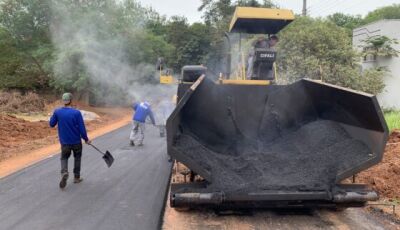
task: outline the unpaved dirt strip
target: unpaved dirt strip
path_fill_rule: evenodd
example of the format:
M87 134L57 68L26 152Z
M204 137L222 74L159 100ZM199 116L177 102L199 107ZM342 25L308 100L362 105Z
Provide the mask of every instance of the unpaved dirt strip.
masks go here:
M167 203L162 230L184 230L188 229L195 230L202 230L206 229L215 230L287 230L297 229L312 230L322 229L343 230L373 230L396 229L396 226L390 226L376 219L370 214L362 209L358 208L354 208L348 209L342 212L337 212L326 210L284 210L256 211L242 215L235 214L233 215L217 215L212 211L198 211L194 210L184 211L178 211L172 209Z
M49 158L6 177L0 180L0 229L17 230L36 229L40 230L51 229L76 230L145 229L159 229L160 217L164 204L164 199L169 178L171 166L167 159L165 138L159 138L158 128L147 127L146 133L145 146L141 148L137 147L130 147L128 141L130 126L126 126L122 128L95 139L94 144L103 150L108 149L115 156L115 162L111 168L107 168L100 155L88 146L84 145L82 164L82 176L85 180L80 184L73 184L71 178L64 192L58 188L60 176L59 155ZM70 173L72 170L72 160L70 159Z

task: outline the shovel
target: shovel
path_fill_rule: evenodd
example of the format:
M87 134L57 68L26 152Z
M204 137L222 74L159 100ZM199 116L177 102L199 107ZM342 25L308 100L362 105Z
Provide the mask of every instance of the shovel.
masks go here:
M108 151L105 152L107 153L104 153L95 146L92 144L88 144L91 146L96 150L104 156L102 157L109 168L113 164L114 160L114 159L110 152Z

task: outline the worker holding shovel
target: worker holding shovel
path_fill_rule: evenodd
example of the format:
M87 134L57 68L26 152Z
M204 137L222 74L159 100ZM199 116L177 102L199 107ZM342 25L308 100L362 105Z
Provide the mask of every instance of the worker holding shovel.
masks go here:
M81 164L82 148L82 144L81 139L84 139L87 144L90 144L91 142L87 136L87 134L83 118L81 113L79 110L72 108L72 93L63 93L62 99L64 106L55 110L51 118L49 123L50 127L54 127L58 124L58 131L59 139L61 146L61 180L59 184L60 188L62 189L66 187L68 176L68 160L72 151L74 156L74 183L79 183L83 180L80 176Z
M155 121L153 113L148 102L142 102L140 103L133 103L132 107L135 113L133 114L132 129L130 135L130 144L131 146L135 146L135 144L139 146L143 146L144 135L145 129L145 122L147 117L149 116L153 125L155 125Z

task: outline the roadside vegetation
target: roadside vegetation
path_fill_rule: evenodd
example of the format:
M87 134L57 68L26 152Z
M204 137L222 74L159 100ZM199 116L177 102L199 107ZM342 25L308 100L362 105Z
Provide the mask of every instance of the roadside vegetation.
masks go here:
M11 92L4 92L0 91L0 111L8 113L29 113L40 112L45 109L45 100L35 93L29 92L24 95L17 91Z
M352 38L348 36L346 30L327 20L302 17L295 21L286 28L280 34L281 40L278 46L278 57L279 77L284 79L288 82L292 82L302 78L310 78L353 89L374 94L380 93L384 88L383 78L388 71L384 68L378 67L369 69L364 71L360 71L360 67L361 57L365 54L354 49L352 45Z
M400 130L400 111L393 110L389 110L384 112L385 119L389 128L390 132L391 132L395 130Z
M16 90L24 94L29 91L58 93L68 90L80 97L85 93L94 98L108 99L111 105L116 101L109 98L112 94L116 100L123 99L127 91L145 84L156 84L155 65L159 57L164 57L166 64L178 75L183 65L194 64L204 64L216 78L220 72L225 73L224 65L227 53L224 35L236 6L279 7L278 1L234 0L202 0L199 10L203 13L203 22L191 23L183 16L166 17L134 0L78 0L2 0L0 4L0 90ZM288 82L305 77L323 80L327 82L375 94L381 92L384 87L382 77L387 71L383 68L376 68L360 73L359 63L363 54L355 51L351 44L351 30L358 26L378 20L400 18L400 4L396 4L372 11L364 17L337 13L325 18L298 17L294 22L280 33L279 56L279 74ZM380 47L372 47L368 52L382 53ZM382 47L386 48L394 41L385 41ZM136 95L135 92L129 92L129 96Z

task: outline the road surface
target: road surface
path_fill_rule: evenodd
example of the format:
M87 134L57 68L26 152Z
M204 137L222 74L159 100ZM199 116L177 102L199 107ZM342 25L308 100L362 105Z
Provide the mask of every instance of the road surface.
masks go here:
M72 184L72 172L73 162L71 157L69 163L70 178L64 192L59 189L60 171L59 155L54 156L0 180L0 228L9 230L20 229L44 230L48 229L79 230L103 229L107 230L130 229L155 229L159 228L170 171L171 165L167 160L165 138L160 138L156 128L148 127L146 131L145 147L130 147L128 141L130 127L127 126L95 139L93 143L102 149L109 149L116 160L111 168L107 168L100 155L94 151L91 147L84 145L81 176L85 179L81 184Z

